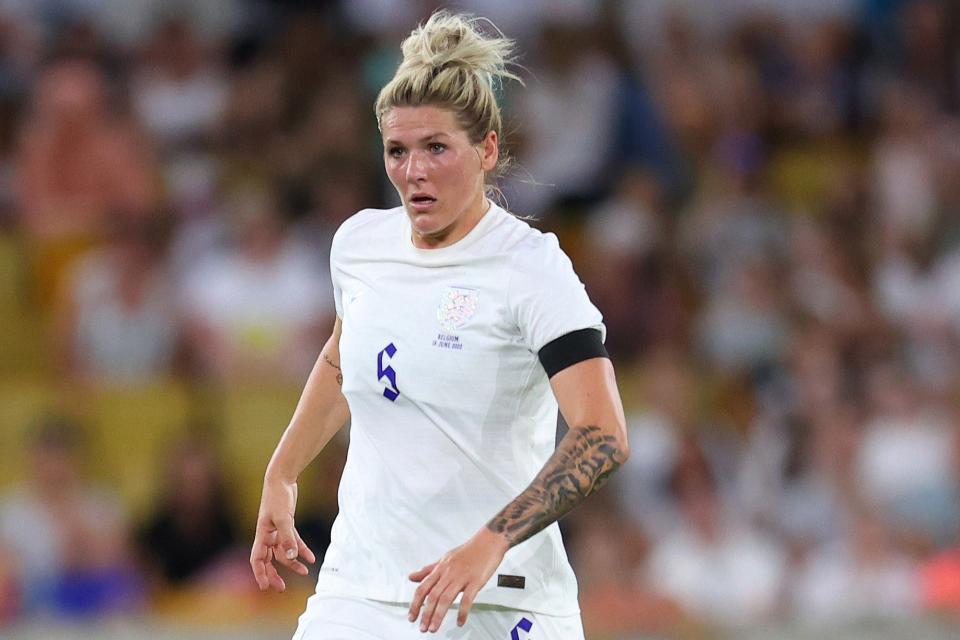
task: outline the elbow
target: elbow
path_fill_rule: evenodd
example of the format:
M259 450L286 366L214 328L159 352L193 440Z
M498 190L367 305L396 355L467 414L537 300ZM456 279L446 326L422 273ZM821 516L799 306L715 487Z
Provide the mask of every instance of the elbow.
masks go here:
M583 426L571 427L570 431L574 434L569 437L576 439L584 438L584 446L601 448L604 456L612 462L614 470L627 461L630 454L630 448L625 425L621 420L611 421L599 420L601 421L584 421Z

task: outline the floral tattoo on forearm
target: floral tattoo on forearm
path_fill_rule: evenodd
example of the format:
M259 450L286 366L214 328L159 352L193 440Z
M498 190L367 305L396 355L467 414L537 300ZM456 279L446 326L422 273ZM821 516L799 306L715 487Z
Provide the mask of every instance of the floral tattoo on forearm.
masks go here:
M343 380L342 371L341 367L336 364L325 354L321 354L325 362L338 371L336 378L338 385L342 388Z
M617 446L617 437L603 433L598 426L585 426L571 429L562 440L544 468L522 494L510 503L486 525L492 532L504 534L512 547L531 537L579 505L585 498L605 484L611 474L621 466L625 459L624 452Z

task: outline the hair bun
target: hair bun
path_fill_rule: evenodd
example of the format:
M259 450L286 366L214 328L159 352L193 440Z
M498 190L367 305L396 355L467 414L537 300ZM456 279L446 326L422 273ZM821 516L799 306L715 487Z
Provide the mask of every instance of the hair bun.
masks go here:
M403 71L413 72L427 70L434 77L441 72L450 69L461 69L467 72L481 75L491 86L496 78L506 78L520 79L505 68L511 59L514 43L503 35L489 20L440 10L432 14L425 24L418 26L402 44L403 61L400 66Z

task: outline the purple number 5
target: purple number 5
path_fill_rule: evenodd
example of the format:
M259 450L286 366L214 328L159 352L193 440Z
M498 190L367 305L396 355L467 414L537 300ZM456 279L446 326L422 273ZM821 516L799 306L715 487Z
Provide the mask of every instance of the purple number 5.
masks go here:
M383 363L385 353L388 359L392 358L398 350L392 342L378 353L378 380L382 380L386 378L388 385L383 391L384 397L393 402L399 397L400 393L397 385L396 374L395 370L389 365L384 367Z

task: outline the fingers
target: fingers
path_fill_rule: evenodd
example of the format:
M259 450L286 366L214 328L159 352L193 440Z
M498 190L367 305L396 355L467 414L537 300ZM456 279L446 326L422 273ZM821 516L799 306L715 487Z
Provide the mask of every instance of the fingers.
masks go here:
M433 597L432 593L429 598L422 617L420 628L421 632L429 631L436 632L439 628L449 608L456 597L462 591L462 586L452 583L448 583L441 591L438 587L433 590L434 593L439 591L439 596Z
M249 560L254 577L261 592L267 588L267 582L264 565L265 554L262 552L265 550L256 540L251 551L251 555Z
M273 556L273 550L271 549L269 553L268 560L265 564L265 569L269 584L274 590L281 593L285 591L286 587L285 582L279 574L272 562Z
M305 555L304 558L311 562L315 562L315 556L305 545L294 527L292 518L286 518L277 523L278 542L274 548L274 556L277 561L299 575L306 576L309 572L308 568L297 559L302 549L309 553L309 557Z
M287 586L272 562L276 560L299 575L309 575L309 569L295 558L300 554L310 563L316 562L316 557L303 541L298 532L292 526L294 543L293 559L284 558L279 556L287 546L277 541L279 532L275 529L268 531L264 528L259 528L251 551L250 563L258 588L262 591L272 588L279 592L284 592Z
M458 626L463 626L465 623L469 614L475 598L479 591L479 587L469 587L463 591L463 597L461 598L457 620Z
M269 560L270 547L263 542L262 536L258 533L254 541L251 552L250 563L258 588L262 591L266 590L269 586L269 580L267 575L266 566Z
M411 574L411 580L418 581L422 581L416 590L409 610L408 618L411 623L418 618L426 597L440 577L438 572L434 572L437 563L426 566L419 571ZM414 580L414 576L422 574L428 568L431 570L427 572L426 578L422 576Z
M432 589L424 598L423 611L420 620L420 631L424 632L428 630L428 625L437 607L440 593L434 594Z
M277 552L277 559L282 562L295 560L299 554L298 536L295 530L292 516L286 516L276 521L278 540L277 545L279 548Z
M265 591L269 586L269 581L266 568L267 566L265 562L261 561L255 561L251 560L251 564L256 583L261 591Z
M301 576L307 576L309 573L309 569L302 563L298 560L282 560L278 558L277 560L284 566Z
M411 581L415 582L419 582L432 572L435 567L436 567L437 563L432 563L428 565L417 571L410 573L408 577Z
M306 544L296 529L293 530L296 537L299 553L299 555L305 559L308 563L313 564L316 562L316 556Z

